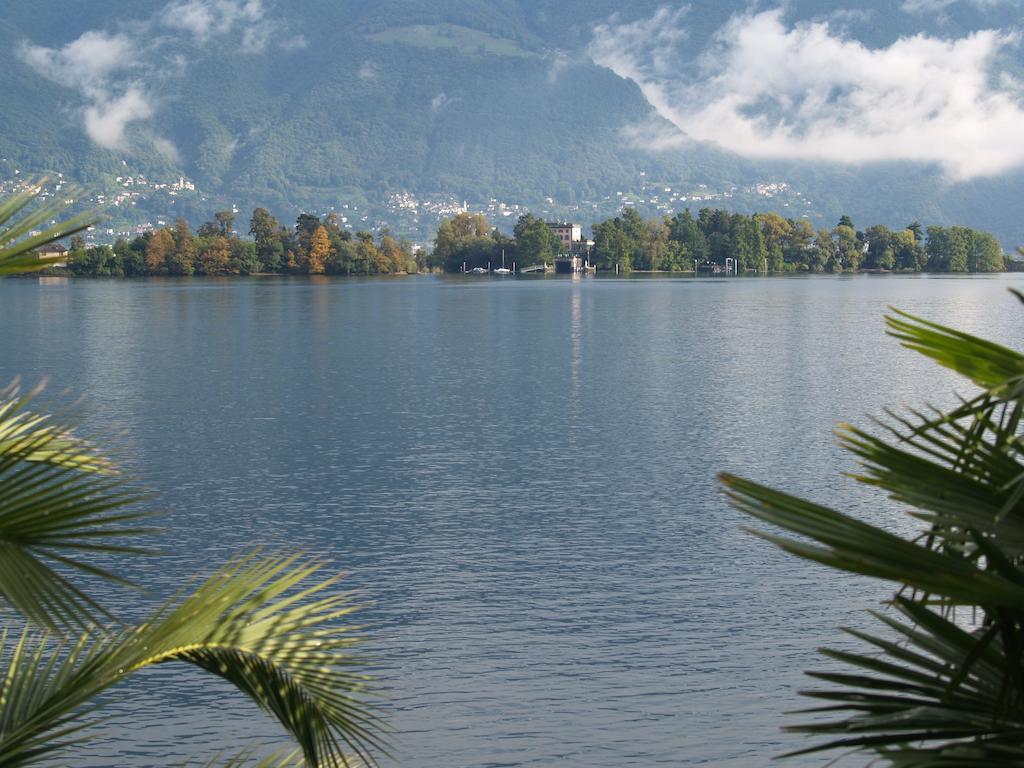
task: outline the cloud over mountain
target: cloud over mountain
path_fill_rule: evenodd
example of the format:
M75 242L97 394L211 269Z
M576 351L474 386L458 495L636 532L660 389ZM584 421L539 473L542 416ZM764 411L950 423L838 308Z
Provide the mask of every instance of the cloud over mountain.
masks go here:
M91 140L102 148L126 150L126 129L132 123L149 120L160 106L157 94L166 81L183 77L188 70L188 59L179 53L168 55L168 51L180 49L185 42L199 47L209 44L213 39L235 37L235 49L242 54L261 54L269 45L272 27L277 22L268 16L261 0L173 0L148 19L122 22L122 31L89 30L62 47L52 48L23 41L18 50L19 57L41 75L80 94L83 103L78 110L84 130ZM169 139L154 136L150 141L161 155L171 158L177 154ZM305 47L304 37L298 35L282 38L278 44L283 50ZM144 48L134 41L146 39Z
M595 27L590 52L594 61L637 83L655 110L691 139L716 143L743 156L758 158L805 158L845 163L910 160L938 164L955 180L994 175L1024 166L1024 105L1020 83L997 68L998 55L1019 42L1015 33L985 29L951 40L921 34L900 38L887 47L871 48L832 29L827 22L786 23L782 9L733 16L716 34L695 65L684 67L677 55L677 44L685 32L685 12L662 9L649 19L622 25L614 19Z

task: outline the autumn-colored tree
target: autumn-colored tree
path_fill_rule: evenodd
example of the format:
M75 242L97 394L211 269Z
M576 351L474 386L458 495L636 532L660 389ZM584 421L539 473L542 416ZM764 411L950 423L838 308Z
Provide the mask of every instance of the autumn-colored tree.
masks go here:
M453 231L456 237L482 237L486 236L490 233L491 227L485 215L479 213L475 214L464 212L458 214L451 220Z
M327 230L323 225L319 225L313 233L310 240L310 245L305 260L305 268L308 274L323 274L325 271L325 267L330 251L330 242Z
M227 238L222 236L208 238L199 253L197 261L197 270L200 274L211 275L231 274L231 247Z
M194 240L187 221L183 218L179 218L176 222L173 232L174 248L167 263L169 274L180 275L191 275L194 271L196 252Z
M168 263L175 247L175 242L172 232L166 228L158 230L151 235L146 247L146 264L148 272L153 275L168 274Z
M381 271L386 271L390 273L396 273L406 271L405 255L401 247L395 238L390 235L384 235L381 239L379 249L381 256L380 262L386 269Z

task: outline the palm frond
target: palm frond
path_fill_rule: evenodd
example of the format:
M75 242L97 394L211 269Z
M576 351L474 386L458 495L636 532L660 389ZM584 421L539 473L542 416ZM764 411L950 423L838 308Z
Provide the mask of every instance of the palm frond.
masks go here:
M859 459L862 469L853 479L883 491L925 526L913 542L831 509L728 474L720 477L735 508L798 538L753 531L788 552L835 568L894 582L899 590L893 604L899 616L876 613L890 635L846 630L873 650L866 654L822 648L823 655L853 671L809 673L828 687L802 692L823 704L809 710L817 719L789 730L828 739L793 754L833 750L870 751L892 767L1024 766L1024 455L1021 430L1024 417L1024 355L1006 347L897 311L888 319L889 333L905 345L967 378L983 391L948 410L912 410L906 415L887 410L887 418L874 423L880 434L843 425L838 432L841 445ZM954 619L956 606L969 607L978 623L963 626Z
M1024 585L983 569L969 559L919 545L831 509L729 474L719 476L734 506L755 518L816 541L825 546L817 546L760 532L753 533L774 543L786 551L838 569L908 585L913 588L946 598L951 604L1012 604L1024 607Z
M894 314L886 318L889 334L899 340L905 346L972 380L975 384L987 390L1004 391L1010 386L1019 387L1024 380L1024 355L1002 345L922 319L891 307Z
M142 549L125 543L153 531L137 525L146 515L131 508L140 498L112 473L109 462L90 444L74 436L71 427L28 410L33 395L19 397L16 386L0 392L0 598L28 619L49 628L78 631L89 625L111 620L110 614L65 575L74 571L127 587L130 583L91 560L97 555L144 553Z
M94 212L85 212L55 224L44 226L60 215L66 207L62 200L55 200L39 206L33 210L27 210L41 192L43 181L38 181L0 203L0 276L38 271L61 259L41 259L32 251L41 246L83 231L97 222L99 216Z
M7 678L18 683L0 699L0 761L5 765L31 765L69 747L68 738L81 738L81 729L90 724L90 711L83 720L80 709L98 694L142 669L158 664L188 663L227 680L275 718L296 741L308 766L339 766L374 765L373 753L385 750L383 723L367 700L367 678L352 648L361 641L355 627L343 623L355 609L349 594L334 592L340 577L316 578L323 565L293 556L261 556L254 554L231 563L178 603L169 603L144 624L116 635L85 633L73 652L39 639L31 653L15 649L8 662Z

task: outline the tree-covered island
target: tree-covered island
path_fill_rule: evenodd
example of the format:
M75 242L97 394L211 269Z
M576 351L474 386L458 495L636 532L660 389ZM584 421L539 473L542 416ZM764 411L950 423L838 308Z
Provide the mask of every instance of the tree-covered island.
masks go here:
M834 228L815 228L807 219L787 219L776 213L746 215L722 209L702 208L695 217L688 209L672 216L644 220L634 208L626 208L620 215L594 225L592 243L587 256L599 271L693 271L697 265L723 269L727 259L737 260L739 272L853 272L865 270L913 272L1000 272L1007 266L1000 242L992 234L961 226L924 228L917 221L896 232L878 224L859 231L848 216L843 216ZM528 215L519 218L512 239L490 226L481 214L462 213L441 224L429 264L451 272L498 263L502 253L522 267L552 262L562 245L545 222Z
M527 213L519 218L510 237L491 224L483 214L462 212L440 224L431 253L385 231L376 239L370 232L353 233L341 227L333 213L323 218L309 213L300 214L294 227L283 226L267 209L257 208L252 213L246 238L235 231L236 217L232 211L220 211L193 232L186 220L110 245L87 246L81 237L73 238L66 271L74 275L98 276L300 274L368 275L407 274L432 270L454 272L514 263L520 268L552 263L567 250L584 248L587 260L599 271L691 272L696 269L721 270L731 259L739 272L789 272L830 273L867 271L979 273L1003 271L1009 265L998 240L993 234L962 226L923 226L915 221L900 231L876 224L860 231L846 215L833 227L815 229L809 220L786 218L776 213L745 214L709 208L646 220L632 207L593 226L593 239L567 245L550 223Z
M231 211L216 212L212 220L200 225L194 233L186 220L180 218L173 227L164 227L138 236L132 240L118 239L114 244L87 247L81 237L72 238L66 270L74 275L128 277L158 275L184 276L199 275L245 275L262 273L363 275L416 273L426 268L423 259L408 240L400 240L385 230L377 240L368 232L352 233L341 227L333 213L322 219L314 214L301 213L293 228L284 227L266 208L256 208L251 216L247 238L240 237L235 228L236 215Z

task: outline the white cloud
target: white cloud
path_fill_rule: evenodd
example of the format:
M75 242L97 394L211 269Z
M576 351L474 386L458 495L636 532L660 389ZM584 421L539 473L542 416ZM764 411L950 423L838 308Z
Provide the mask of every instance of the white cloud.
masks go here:
M681 24L688 11L687 7L674 10L663 6L651 18L621 25L617 16L613 16L608 23L595 28L589 52L595 62L640 85L647 99L660 114L667 115L673 110L672 101L668 93L671 78L682 68L677 53L677 45L688 37Z
M132 85L121 95L115 98L97 99L83 110L84 127L87 134L97 145L110 149L124 149L124 135L127 125L132 122L146 119L152 116L154 109L148 97L138 86Z
M732 17L700 59L700 73L683 75L673 64L673 32L663 29L669 13L663 10L650 20L623 26L610 23L596 28L590 51L595 61L636 82L656 111L692 139L717 143L740 154L758 158L803 158L850 163L903 160L937 163L954 179L993 175L1024 164L1024 111L1016 82L992 76L996 54L1017 42L1012 35L989 30L951 41L919 35L899 39L887 48L873 49L835 33L825 21L787 27L780 9Z
M129 123L148 120L155 114L158 104L155 96L168 82L187 75L190 58L180 52L183 35L201 46L217 36L236 35L239 54L259 54L271 44L273 28L282 26L278 21L268 18L261 0L172 0L154 15L142 20L121 22L117 32L90 30L60 48L50 48L23 42L18 49L19 57L42 76L78 92L82 102L78 112L87 135L98 145L106 148L126 150L125 135ZM170 160L178 157L177 149L165 138L151 138L152 147ZM300 35L284 36L276 45L284 49L304 48L307 41ZM145 48L136 44L135 40L146 40Z
M23 42L19 52L22 59L44 76L65 86L85 89L100 86L115 72L133 67L139 62L139 51L127 36L120 34L109 34L98 31L88 31L58 50Z
M108 149L123 148L124 131L130 122L149 118L154 112L154 105L143 88L134 81L119 89L114 83L116 74L138 67L141 54L130 39L123 35L89 31L58 50L24 43L19 50L22 59L42 75L64 86L78 90L86 103L81 111L85 132L97 144Z
M160 15L161 23L166 27L190 32L201 44L216 34L225 34L231 32L238 26L245 26L258 23L263 19L264 13L261 0L178 0L167 5Z

